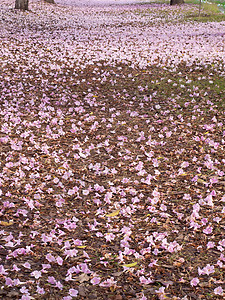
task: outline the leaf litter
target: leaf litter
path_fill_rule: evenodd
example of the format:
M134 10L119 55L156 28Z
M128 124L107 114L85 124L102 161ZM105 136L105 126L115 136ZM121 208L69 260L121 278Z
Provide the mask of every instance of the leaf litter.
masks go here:
M27 13L17 12L11 9L13 2L1 1L1 37L0 54L1 58L0 147L1 162L0 169L0 294L3 299L164 299L223 299L225 287L224 271L225 263L224 249L225 209L224 174L225 170L224 147L225 142L224 113L224 40L221 32L225 22L198 24L186 21L183 17L191 7L186 5L182 9L156 4L90 7L65 7L31 2L31 11Z

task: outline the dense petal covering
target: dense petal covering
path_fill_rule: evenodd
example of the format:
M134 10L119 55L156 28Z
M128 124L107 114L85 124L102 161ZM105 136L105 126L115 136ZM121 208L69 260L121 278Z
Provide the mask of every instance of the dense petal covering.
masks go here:
M13 11L14 1L0 0L0 239L0 296L4 299L118 299L192 299L197 295L202 299L222 299L225 294L224 267L225 231L225 162L224 153L225 137L224 94L225 56L224 21L199 23L188 17L197 11L196 6L170 7L166 4L106 5L106 2L68 5L52 5L42 2L30 2L30 12Z

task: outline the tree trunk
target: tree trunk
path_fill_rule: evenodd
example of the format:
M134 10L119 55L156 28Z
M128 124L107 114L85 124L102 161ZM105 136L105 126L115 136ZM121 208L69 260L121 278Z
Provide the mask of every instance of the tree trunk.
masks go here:
M184 4L184 0L170 0L170 5L175 5Z
M16 0L15 3L15 9L16 9L25 10L23 11L28 10L28 4L29 0Z

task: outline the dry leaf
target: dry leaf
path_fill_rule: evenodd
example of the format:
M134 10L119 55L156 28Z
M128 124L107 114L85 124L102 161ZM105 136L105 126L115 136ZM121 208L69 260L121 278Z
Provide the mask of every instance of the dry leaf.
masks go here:
M162 283L161 284L167 287L170 285L173 285L174 282L170 280L166 281L162 279L159 279L155 281Z
M108 217L112 217L117 216L120 212L120 210L117 210L111 213L106 215Z
M116 272L111 274L116 277L123 275L122 274L124 273L122 272Z
M81 283L88 281L89 281L89 276L87 274L83 273L84 274L80 274L77 278L76 281L79 281Z
M0 221L0 225L5 226L9 226L13 225L13 222L10 222Z
M199 178L197 180L198 183L207 184L207 182Z
M123 265L125 267L133 267L137 265L137 262L132 263Z

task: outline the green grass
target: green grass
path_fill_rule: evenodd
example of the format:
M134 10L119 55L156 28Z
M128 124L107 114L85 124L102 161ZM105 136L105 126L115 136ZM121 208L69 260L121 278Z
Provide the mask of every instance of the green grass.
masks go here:
M198 0L185 0L185 6L186 10L188 4L188 12L187 9L185 14L184 12L184 20L187 21L191 21L204 22L202 23L209 22L218 22L225 21L225 5L225 0L224 2L220 0L212 0L212 4L211 2L207 3L202 1L201 5L200 16L199 13L199 5L200 1ZM169 5L170 1L168 0L150 0L145 2L141 2L138 4L151 4L155 3L160 4L165 4ZM217 4L222 4L221 9ZM181 11L184 6L180 6ZM224 6L224 12L222 11L221 11ZM166 12L164 12L165 17L166 19ZM162 16L162 12L161 11L160 16ZM150 12L146 12L147 14Z
M206 3L202 1L201 6L200 15L195 13L196 14L193 14L187 15L187 19L196 21L201 22L218 22L225 21L225 14L222 12L218 6L218 4L223 4L225 7L225 2L214 0L211 1ZM185 3L188 4L194 4L198 6L199 8L200 1L198 0L186 0Z
M221 13L217 5L218 4L212 3L202 3L202 7L204 11L209 13L212 14L221 14Z
M200 16L198 12L187 14L186 13L185 20L187 20L201 22L218 22L225 21L225 14L222 12L220 10L216 3L202 3L201 5ZM187 0L186 3L195 3L198 7L199 5L199 1L193 0Z
M186 18L186 19L194 21L206 23L207 22L220 22L225 21L225 15L222 14L218 15L213 15L202 12L201 12L200 16L196 15L188 15Z
M185 0L185 4L199 4L199 0Z

